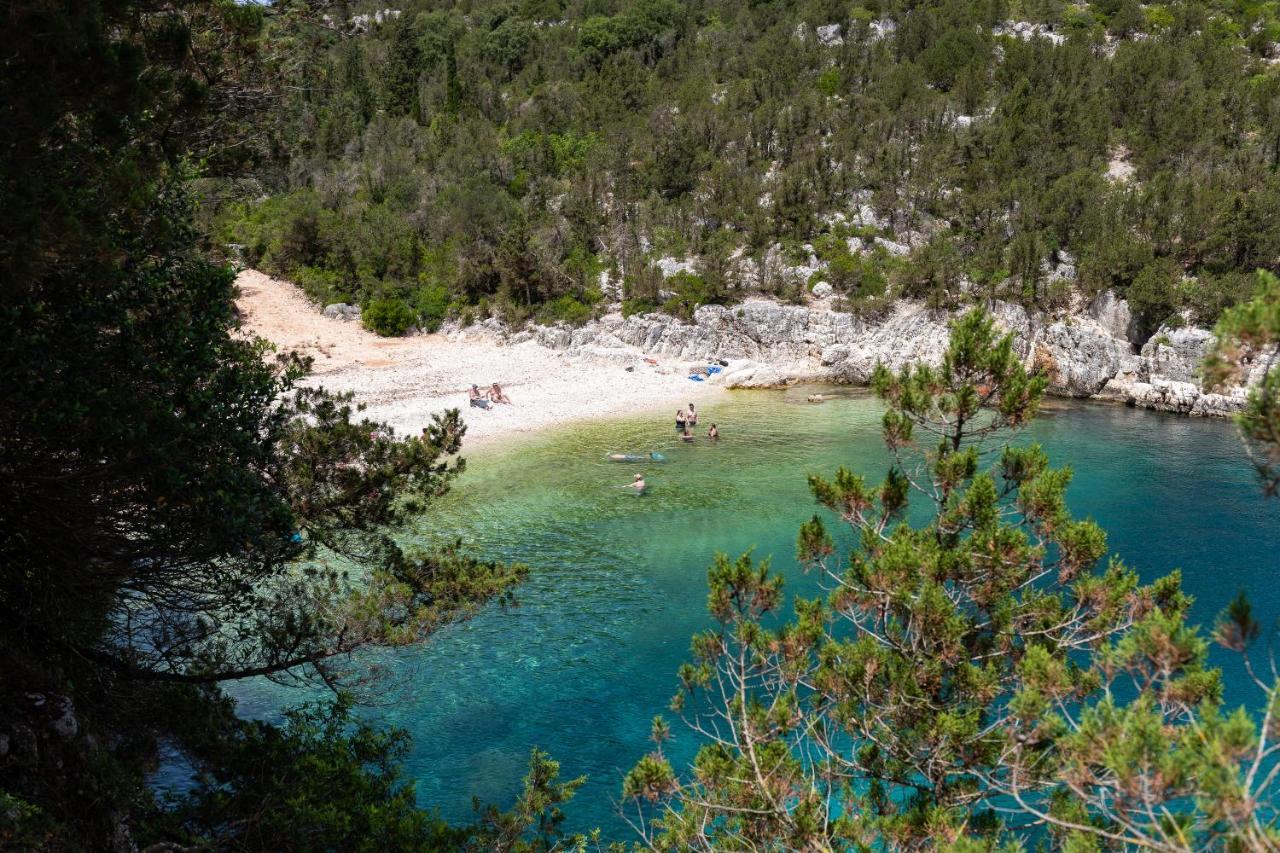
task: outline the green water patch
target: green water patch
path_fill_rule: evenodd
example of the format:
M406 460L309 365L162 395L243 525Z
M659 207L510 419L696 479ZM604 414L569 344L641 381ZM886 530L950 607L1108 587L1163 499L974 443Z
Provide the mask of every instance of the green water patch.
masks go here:
M798 570L793 559L796 528L815 512L805 475L832 472L841 463L872 479L882 476L890 459L880 440L881 405L860 391L836 389L836 398L816 405L805 400L812 387L782 391L735 392L706 405L692 444L680 441L672 419L660 413L578 426L476 453L456 488L411 534L424 544L458 536L485 557L522 561L533 569L515 610L489 612L444 632L429 646L385 656L398 675L393 692L368 714L408 730L415 740L407 771L417 782L421 801L457 821L469 818L473 794L506 805L515 796L529 750L538 745L562 762L564 774L591 776L569 808L572 828L602 827L610 838L631 837L613 811L623 773L646 751L649 719L666 709L693 633L707 627L705 570L714 552L753 549L786 575L789 594L815 595L818 583ZM1207 625L1241 586L1249 589L1266 621L1280 615L1280 597L1273 580L1280 535L1280 503L1264 503L1231 424L1112 407L1051 402L1024 440L1041 440L1056 464L1071 463L1077 474L1068 494L1074 513L1092 517L1109 530L1111 547L1150 579L1180 566L1197 601L1195 615ZM298 702L298 694L258 684L239 691L246 713L271 715L281 701ZM669 753L678 761L691 757L699 741L677 721ZM663 453L666 462L620 463L607 460L609 452L644 453ZM1232 698L1255 700L1236 671L1227 671ZM650 489L640 497L624 487L636 472L643 472ZM713 420L722 432L718 443L704 437Z

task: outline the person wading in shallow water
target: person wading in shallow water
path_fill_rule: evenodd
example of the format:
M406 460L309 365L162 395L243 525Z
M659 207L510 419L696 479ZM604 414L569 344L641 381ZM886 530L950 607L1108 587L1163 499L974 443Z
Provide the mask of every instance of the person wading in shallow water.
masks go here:
M689 428L688 424L686 423L681 436L682 440L686 442L691 442L694 437L692 433Z
M686 420L687 425L691 427L696 426L698 418L694 404L692 401L689 405Z
M686 427L686 415L683 409L678 409L675 416L675 426L677 431L683 431Z
M712 423L707 433L708 438L713 439L719 439L719 434L718 429L716 424Z
M634 476L633 482L625 487L635 490L637 494L643 494L647 486L642 473L636 473Z

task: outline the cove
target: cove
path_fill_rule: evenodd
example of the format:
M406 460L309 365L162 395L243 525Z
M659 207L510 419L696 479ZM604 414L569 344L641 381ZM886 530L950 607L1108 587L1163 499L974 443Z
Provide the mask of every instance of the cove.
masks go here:
M737 554L751 547L787 577L787 595L818 593L817 580L800 572L793 559L796 528L817 511L806 485L807 473L831 474L839 464L878 481L890 459L880 440L881 405L861 391L837 390L838 398L816 406L804 400L813 388L734 393L706 406L692 446L678 440L668 413L653 413L560 431L474 454L454 490L412 533L422 543L459 537L480 555L526 563L533 569L514 610L492 610L441 633L430 645L386 659L398 675L386 701L365 713L411 733L414 747L405 771L416 781L421 802L457 822L471 818L471 795L507 807L518 790L530 749L536 744L561 762L563 777L590 776L568 808L569 829L602 828L607 839L633 837L614 811L624 772L647 751L650 718L666 712L676 739L666 750L678 766L694 754L698 740L667 709L692 634L707 627L705 570L716 550ZM1052 401L1018 441L1041 441L1055 465L1070 464L1076 475L1067 495L1074 514L1095 519L1109 532L1109 547L1149 580L1181 567L1186 590L1195 597L1194 618L1206 628L1241 586L1249 591L1264 625L1280 617L1280 592L1272 581L1280 538L1280 501L1265 502L1231 423L1122 408ZM294 705L304 698L296 692L256 683L236 690L243 714L272 716L283 701ZM1227 666L1228 703L1260 702L1226 653L1214 658ZM606 462L606 452L653 451L665 453L668 462L641 465ZM645 472L652 489L640 498L621 488L637 470ZM724 436L716 445L701 436L714 420Z

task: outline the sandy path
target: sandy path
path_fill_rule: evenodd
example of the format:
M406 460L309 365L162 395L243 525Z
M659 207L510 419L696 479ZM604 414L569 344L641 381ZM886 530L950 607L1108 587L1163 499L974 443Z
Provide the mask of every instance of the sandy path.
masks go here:
M509 346L497 341L436 334L393 339L381 338L348 321L325 318L296 286L251 270L240 273L238 305L246 330L274 342L280 350L295 350L314 358L314 371L308 382L337 391L352 391L357 402L367 404L366 416L389 423L401 434L418 432L431 414L449 408L461 408L468 427L466 444L472 447L497 439L565 424L649 411L666 418L662 411L693 401L705 413L705 404L724 392L721 387L692 382L681 372L665 373L663 367L640 367L628 373L622 365L571 358L532 342ZM515 402L486 411L469 408L466 390L472 382L484 385L497 381Z

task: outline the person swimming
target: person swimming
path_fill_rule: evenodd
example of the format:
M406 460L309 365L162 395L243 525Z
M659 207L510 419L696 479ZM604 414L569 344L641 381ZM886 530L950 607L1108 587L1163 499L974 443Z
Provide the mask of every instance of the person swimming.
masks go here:
M716 424L712 423L709 429L707 434L708 438L713 439L719 439L719 434L718 429Z
M642 473L636 473L634 476L633 482L627 485L626 488L630 488L635 490L637 494L641 494L646 490L647 486Z

